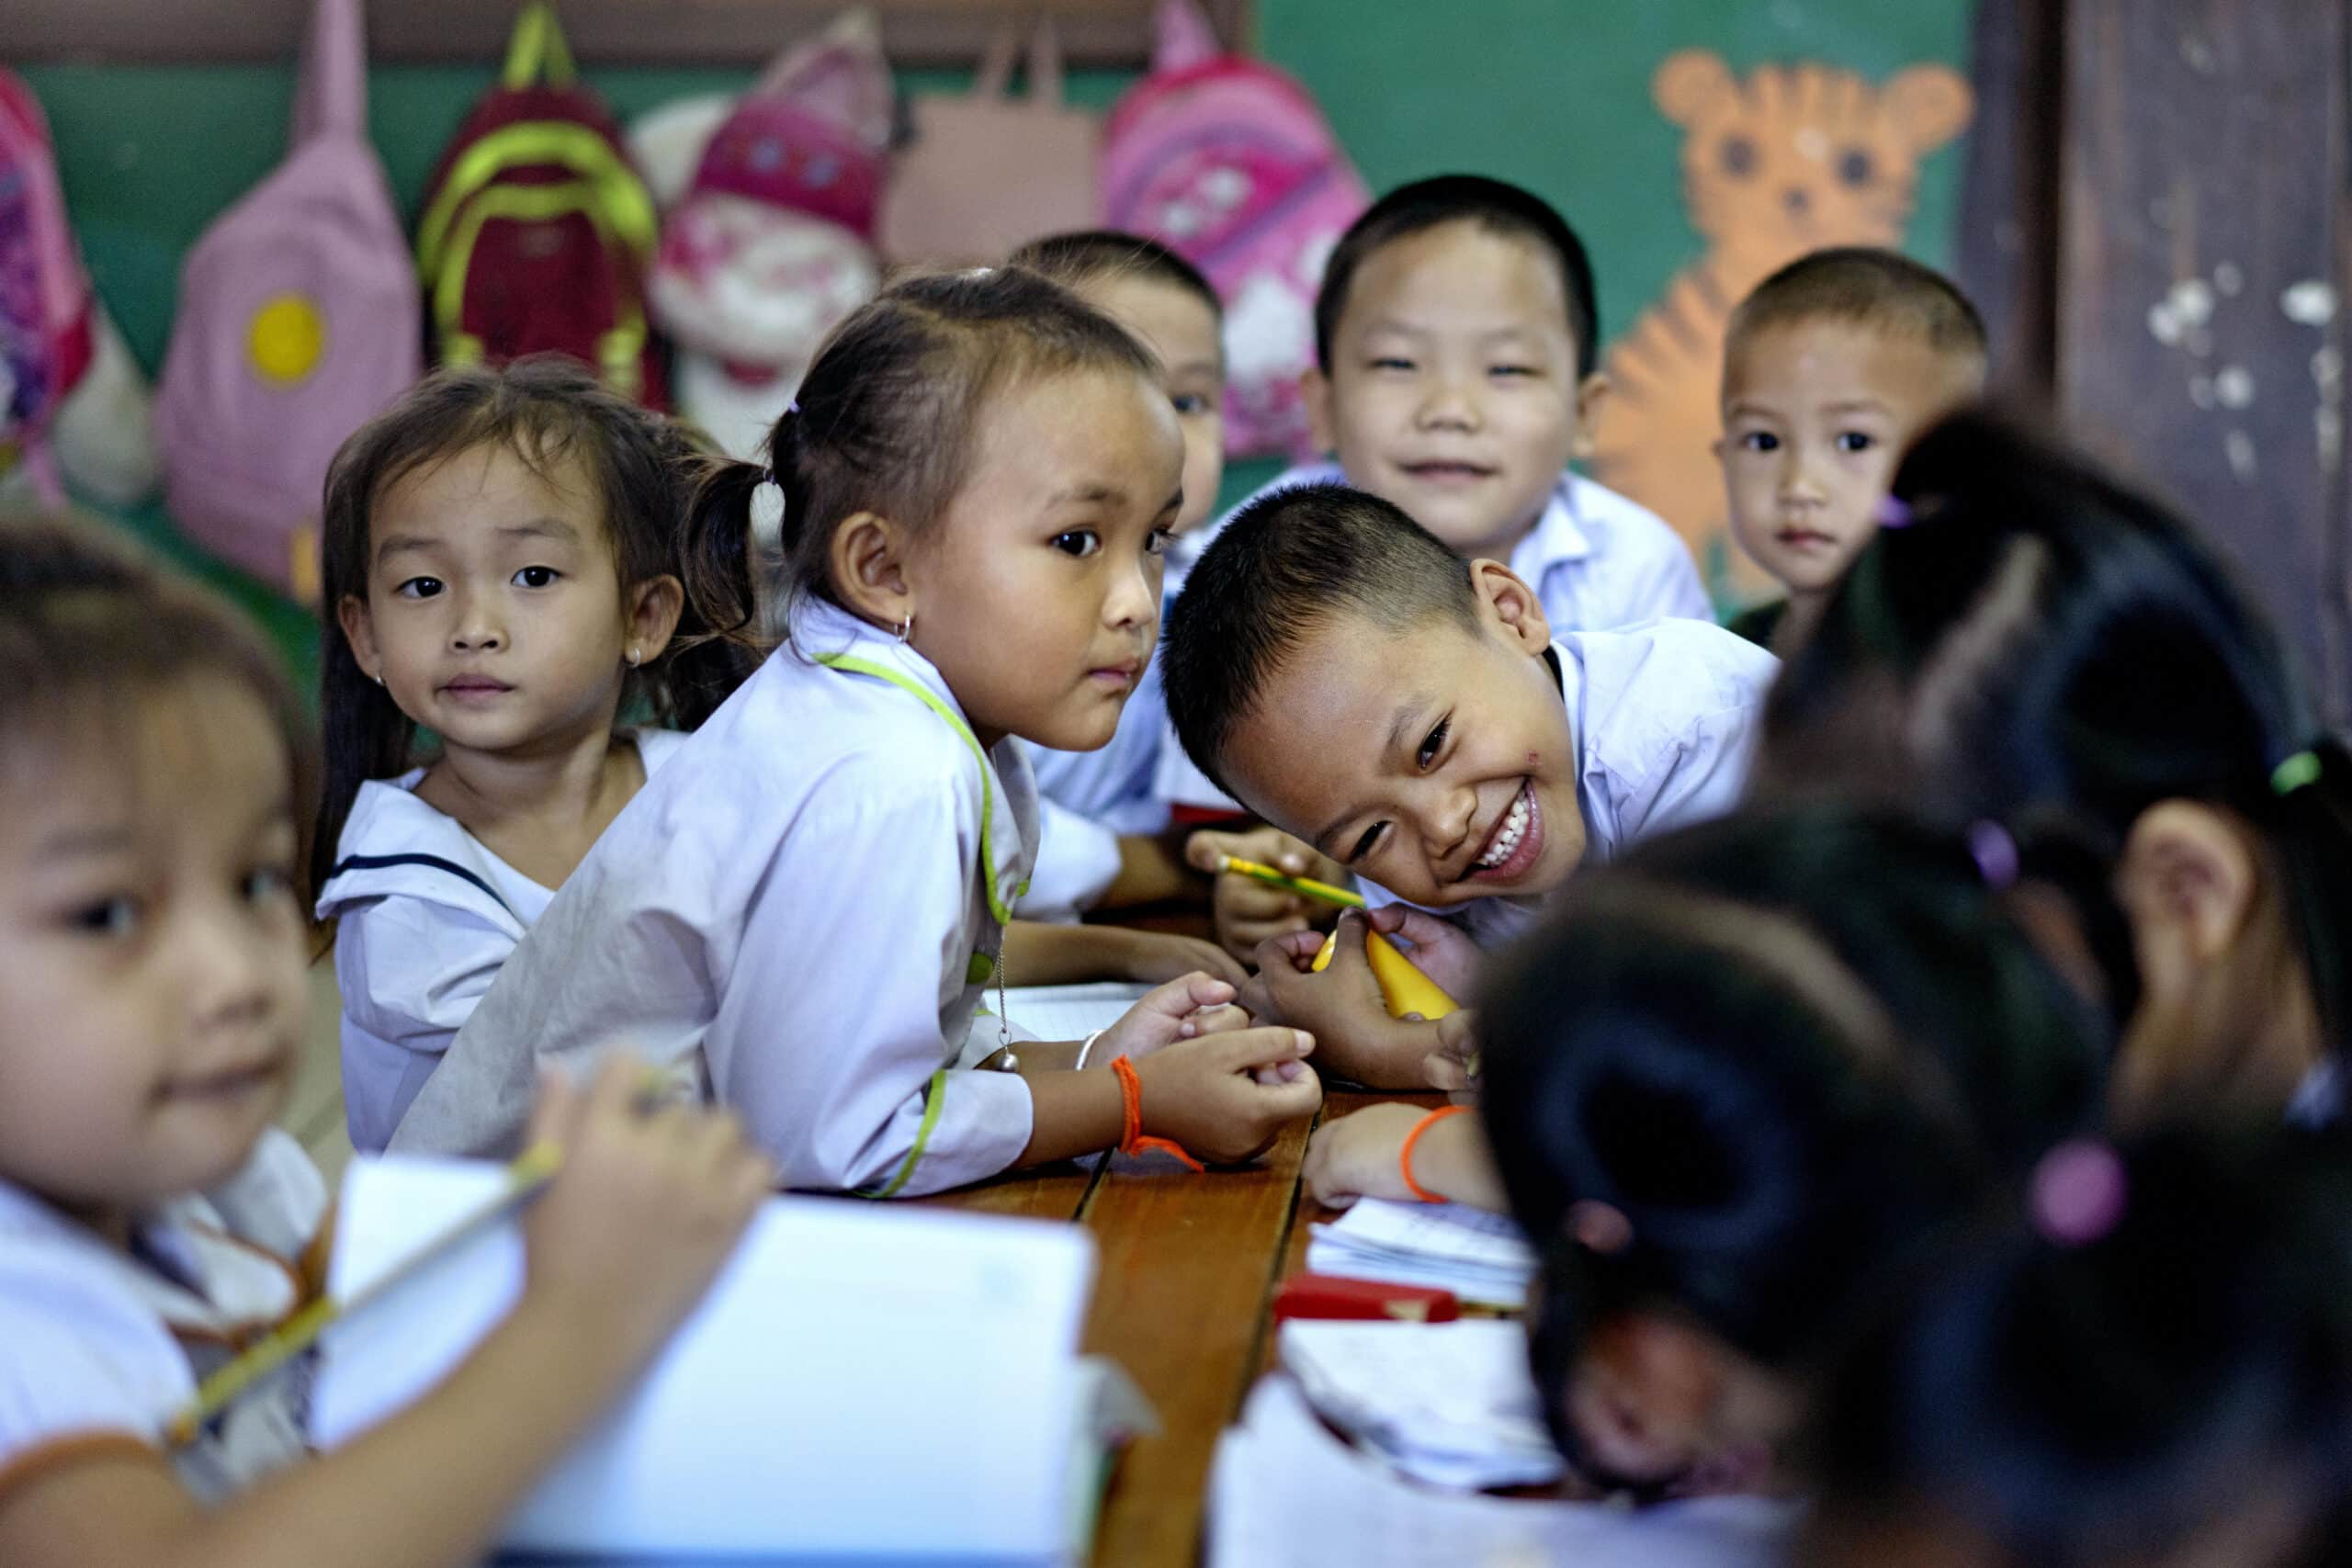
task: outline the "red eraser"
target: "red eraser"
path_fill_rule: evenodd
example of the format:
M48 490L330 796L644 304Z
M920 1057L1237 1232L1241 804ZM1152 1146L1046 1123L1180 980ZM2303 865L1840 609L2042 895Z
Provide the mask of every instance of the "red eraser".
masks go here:
M1442 1289L1310 1273L1292 1277L1276 1289L1272 1305L1273 1320L1306 1319L1382 1320L1432 1323L1456 1321L1460 1305L1453 1292Z

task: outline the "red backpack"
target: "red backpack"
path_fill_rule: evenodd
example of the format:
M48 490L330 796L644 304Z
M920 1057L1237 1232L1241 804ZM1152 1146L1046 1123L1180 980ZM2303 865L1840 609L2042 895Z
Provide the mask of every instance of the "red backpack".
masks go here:
M599 96L580 83L552 10L543 0L533 0L519 15L501 85L479 100L440 164L429 190L416 241L432 354L439 364L503 363L533 352L561 351L594 366L607 385L654 408L666 407L666 387L646 320L642 289L659 236L652 199L622 148L619 128Z

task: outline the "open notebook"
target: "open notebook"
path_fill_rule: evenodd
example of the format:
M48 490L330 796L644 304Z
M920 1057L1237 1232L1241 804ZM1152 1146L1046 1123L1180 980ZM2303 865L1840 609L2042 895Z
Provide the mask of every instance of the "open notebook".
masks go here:
M508 1524L503 1541L514 1551L651 1559L737 1554L779 1562L887 1560L1047 1566L1082 1560L1102 1464L1094 1420L1106 1391L1075 1354L1095 1261L1084 1227L819 1198L776 1198L765 1205L710 1294L635 1391L594 1428ZM447 1371L507 1312L522 1283L524 1258L520 1227L510 1219L452 1251L329 1334L313 1402L313 1438L331 1448L407 1404ZM501 1187L497 1167L469 1162L392 1158L356 1163L344 1184L329 1287L340 1296L360 1288Z

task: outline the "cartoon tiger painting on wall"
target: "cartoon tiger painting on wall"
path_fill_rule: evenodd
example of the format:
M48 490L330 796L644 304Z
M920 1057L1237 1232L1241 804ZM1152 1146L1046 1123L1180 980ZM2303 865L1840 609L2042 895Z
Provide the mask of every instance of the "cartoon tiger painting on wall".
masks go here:
M1688 50L1667 58L1653 77L1652 95L1665 118L1686 131L1681 161L1685 207L1707 251L1681 271L1609 351L1605 366L1612 389L1602 409L1591 468L1596 478L1664 515L1689 541L1711 592L1722 603L1757 599L1772 585L1729 542L1721 473L1710 449L1720 434L1718 400L1724 329L1731 310L1772 271L1806 252L1833 244L1899 245L1915 207L1919 160L1957 137L1971 118L1973 96L1961 74L1940 64L1913 65L1876 86L1851 71L1813 62L1760 66L1740 81L1714 53Z

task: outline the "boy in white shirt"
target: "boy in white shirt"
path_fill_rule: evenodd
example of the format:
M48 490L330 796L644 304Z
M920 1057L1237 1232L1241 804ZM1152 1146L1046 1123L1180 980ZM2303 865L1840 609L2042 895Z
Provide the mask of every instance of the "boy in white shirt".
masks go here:
M1478 175L1444 175L1402 186L1371 207L1334 249L1316 305L1317 367L1306 377L1306 404L1317 441L1336 460L1290 469L1250 499L1306 483L1340 481L1388 501L1460 556L1500 561L1532 590L1549 624L1565 632L1603 631L1669 615L1711 620L1713 612L1685 544L1651 512L1566 468L1589 451L1592 429L1609 382L1600 369L1597 300L1586 248L1557 210L1523 188ZM1226 875L1216 889L1220 931L1231 942L1303 927L1307 911L1258 885ZM1228 852L1271 860L1289 850L1258 834L1242 840L1197 835L1193 863L1213 871Z
M1462 560L1391 503L1342 487L1317 484L1268 496L1246 508L1204 555L1170 619L1162 658L1170 715L1193 761L1268 822L1360 877L1374 903L1406 902L1423 913L1379 917L1440 984L1462 995L1479 966L1476 952L1516 936L1586 859L1605 860L1636 839L1724 813L1742 795L1764 696L1778 669L1770 655L1708 622L1668 618L1611 632L1555 632L1533 588L1499 560ZM1432 1024L1388 1020L1361 955L1363 927L1351 918L1327 972L1304 971L1320 942L1311 934L1277 937L1258 951L1261 975L1252 1009L1317 1033L1320 1062L1375 1088L1427 1088L1422 1061L1443 1046Z

